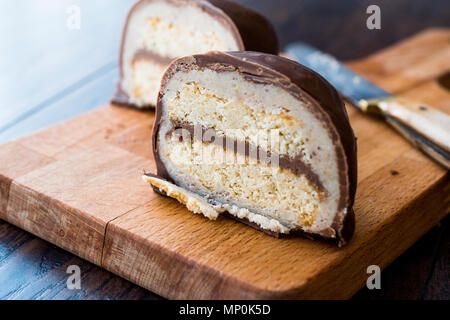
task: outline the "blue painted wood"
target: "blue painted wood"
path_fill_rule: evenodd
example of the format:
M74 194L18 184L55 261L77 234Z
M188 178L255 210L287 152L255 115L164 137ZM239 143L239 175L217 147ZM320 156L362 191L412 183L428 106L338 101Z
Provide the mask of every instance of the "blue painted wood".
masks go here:
M23 0L19 1L0 1L0 53L0 132L7 130L28 116L32 114L59 96L70 91L104 72L108 72L117 60L121 30L128 10L136 0L98 0L94 1L84 0ZM71 5L77 5L80 9L80 29L72 29L68 27L68 21L75 14L67 11Z
M0 144L14 139L24 135L29 134L58 122L71 118L105 104L111 96L114 90L115 84L115 80L118 76L118 70L115 64L111 64L84 81L69 88L52 97L48 100L43 102L39 107L24 114L22 119L4 131L0 131Z

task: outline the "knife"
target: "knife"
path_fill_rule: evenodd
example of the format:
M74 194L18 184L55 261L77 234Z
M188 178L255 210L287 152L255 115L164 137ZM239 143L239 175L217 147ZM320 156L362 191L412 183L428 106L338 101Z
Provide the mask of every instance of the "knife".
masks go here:
M429 106L400 96L393 95L377 86L348 68L332 56L303 43L295 43L288 46L285 51L288 57L317 72L329 82L352 104L363 112L382 115L389 124L413 144L448 170L450 170L450 116Z

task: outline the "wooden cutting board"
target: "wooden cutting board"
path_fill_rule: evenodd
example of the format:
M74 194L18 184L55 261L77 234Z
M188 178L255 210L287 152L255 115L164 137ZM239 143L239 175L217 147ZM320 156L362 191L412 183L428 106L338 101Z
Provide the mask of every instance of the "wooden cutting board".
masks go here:
M376 265L384 268L442 219L450 209L450 185L447 172L411 146L382 121L362 114L348 106L351 123L358 138L359 178L355 207L356 219L356 233L349 245L341 249L324 242L301 239L276 239L226 218L213 222L189 212L175 201L155 195L141 179L142 170L155 171L151 154L150 135L154 114L110 106L105 106L94 111L9 143L0 147L0 218L5 220L164 297L180 299L217 298L227 299L320 298L349 298L367 282L367 266ZM363 60L348 65L388 90L416 99L450 113L450 92L439 83L438 78L450 70L450 29L433 29L425 32Z

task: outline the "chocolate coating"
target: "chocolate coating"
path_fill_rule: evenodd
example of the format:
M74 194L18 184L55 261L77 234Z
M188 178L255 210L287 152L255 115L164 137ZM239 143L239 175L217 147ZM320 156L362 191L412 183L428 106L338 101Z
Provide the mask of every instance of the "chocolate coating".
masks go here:
M239 50L247 50L263 52L273 54L279 54L279 42L275 30L269 21L263 16L247 7L229 0L165 0L165 2L175 5L181 6L187 4L196 6L216 19L229 30L240 45ZM116 90L111 100L114 104L134 107L126 93L122 90L121 85L123 78L123 52L129 23L133 14L147 3L161 0L142 0L135 4L128 14L122 35L119 59L119 66L120 78ZM149 57L155 60L155 54L144 49L137 52L137 58ZM166 57L157 56L156 61L169 64L172 61ZM142 108L154 108L155 106L149 105Z
M301 101L306 101L311 111L327 128L335 149L339 174L340 197L338 207L338 211L330 228L311 234L311 235L327 238L335 238L340 246L345 245L354 233L355 221L354 213L352 209L357 185L357 174L356 139L348 120L348 116L342 100L336 90L323 78L313 71L291 60L277 56L254 52L212 52L202 55L196 55L179 59L173 62L164 75L159 96L153 135L153 151L157 166L157 175L161 178L173 182L161 159L158 147L158 132L161 124L162 110L162 100L167 83L176 72L187 71L194 69L208 69L220 72L231 71L238 72L249 81L279 86Z

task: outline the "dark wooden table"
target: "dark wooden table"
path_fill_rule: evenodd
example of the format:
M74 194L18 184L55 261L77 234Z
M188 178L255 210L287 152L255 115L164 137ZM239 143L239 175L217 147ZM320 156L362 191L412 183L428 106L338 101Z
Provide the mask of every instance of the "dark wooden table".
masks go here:
M0 143L7 141L92 109L107 102L112 92L117 73L116 60L121 28L126 12L135 0L111 0L105 1L73 0L29 0L20 2L3 0L0 4L0 53ZM360 58L431 26L450 26L450 2L446 0L398 0L394 1L362 0L331 1L326 0L241 0L266 15L275 25L283 46L297 40L305 41L344 60ZM151 293L0 220L0 299L160 299L157 295ZM449 263L450 217L440 223L382 273L382 291L361 290L353 299L450 299ZM366 28L366 8L373 3L381 7L382 29L371 31ZM72 290L66 288L68 265L79 265L82 277L82 290ZM76 3L81 9L81 29L72 30L67 27L68 7Z

